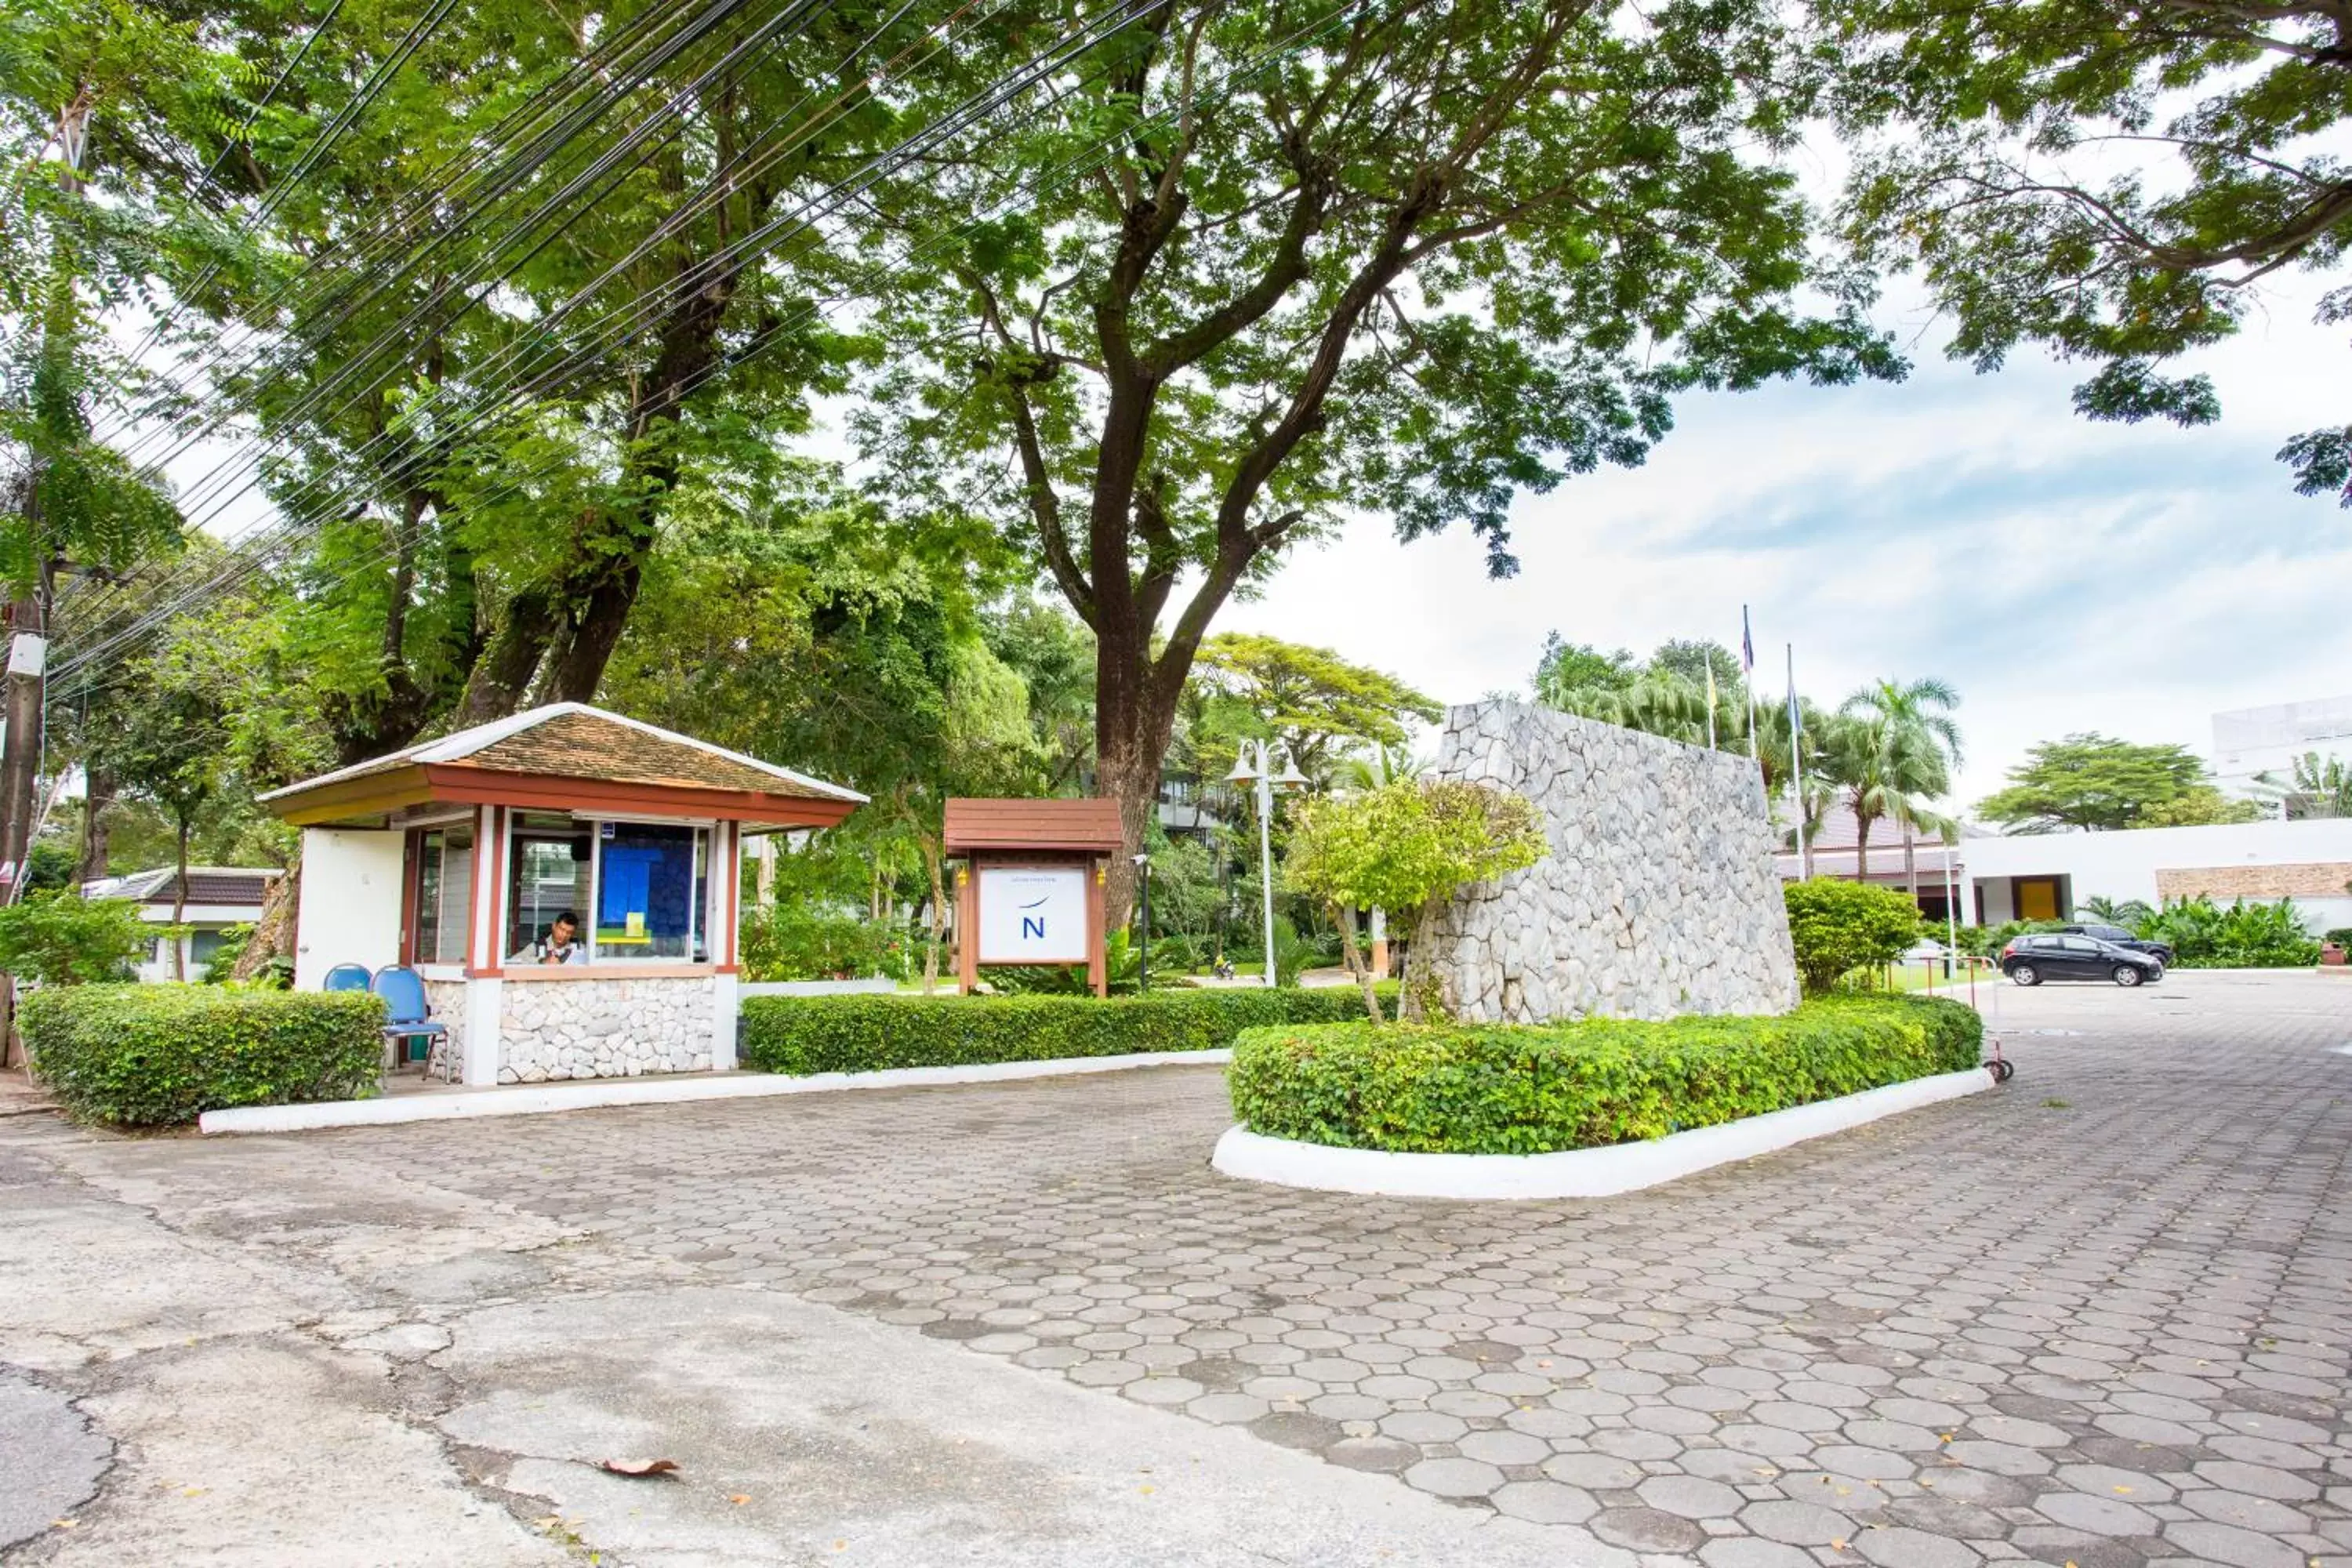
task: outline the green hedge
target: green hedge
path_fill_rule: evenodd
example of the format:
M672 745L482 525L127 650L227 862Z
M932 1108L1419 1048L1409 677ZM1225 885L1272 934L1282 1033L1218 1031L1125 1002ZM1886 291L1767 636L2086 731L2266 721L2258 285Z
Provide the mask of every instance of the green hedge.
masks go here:
M383 1005L373 994L233 990L213 985L134 984L46 988L24 997L18 1019L33 1069L76 1119L125 1127L189 1123L205 1110L353 1098L375 1092L382 1072Z
M900 997L881 995L755 996L742 1002L740 1059L750 1069L794 1074L1098 1057L1139 1052L1204 1050L1231 1046L1239 1031L1255 1026L1319 1024L1365 1016L1360 987L1304 989L1286 988L1179 989L1109 999L1059 995Z
M1977 1065L1983 1025L1972 1009L1943 998L1838 998L1808 1001L1785 1016L1690 1016L1664 1022L1605 1019L1538 1026L1321 1025L1253 1028L1238 1039L1228 1079L1237 1119L1261 1135L1339 1146L1404 1152L1532 1153L1637 1142Z

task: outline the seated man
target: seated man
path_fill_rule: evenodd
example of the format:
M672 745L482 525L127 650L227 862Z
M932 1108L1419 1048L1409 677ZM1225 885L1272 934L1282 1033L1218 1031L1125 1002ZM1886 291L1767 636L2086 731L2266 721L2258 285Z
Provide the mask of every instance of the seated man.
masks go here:
M510 963L558 964L587 961L584 946L578 939L578 921L574 911L566 910L557 915L540 939L527 944L507 960Z

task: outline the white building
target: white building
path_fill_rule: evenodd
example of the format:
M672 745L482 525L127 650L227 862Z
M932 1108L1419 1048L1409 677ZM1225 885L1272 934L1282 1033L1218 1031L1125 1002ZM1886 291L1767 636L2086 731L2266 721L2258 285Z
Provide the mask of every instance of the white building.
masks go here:
M184 966L186 979L197 981L219 947L228 927L258 921L269 885L283 873L276 868L230 868L190 867L182 919L181 965L175 966L170 939L159 933L135 968L140 981L166 982L179 977L174 969ZM89 899L128 899L136 902L141 920L159 928L171 926L176 902L174 868L167 867L85 882L82 894Z
M1969 909L1975 923L1993 926L2013 919L2065 919L2094 897L2147 902L2206 896L2225 906L2240 897L2252 902L2291 898L2310 933L2352 925L2352 817L1973 838L1963 846Z
M2352 761L2352 694L2211 714L2213 739L2210 763L2215 784L2226 794L2241 797L2260 795L2254 780L2265 772L2287 777L2295 760L2305 753L2340 754Z

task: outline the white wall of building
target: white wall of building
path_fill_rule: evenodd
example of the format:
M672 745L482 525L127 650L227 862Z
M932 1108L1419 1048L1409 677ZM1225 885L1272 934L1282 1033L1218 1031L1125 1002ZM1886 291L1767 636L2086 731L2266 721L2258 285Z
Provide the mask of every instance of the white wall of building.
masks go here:
M2247 795L2258 773L2289 774L2295 759L2307 752L2336 753L2352 761L2352 694L2211 714L2213 739L2211 767L2217 784L2231 795Z
M2094 897L2158 903L2158 870L2352 862L2352 819L2337 818L1969 839L1964 849L1966 874L1983 899L1983 921L1993 925L2011 918L2008 878L2055 876L2070 879L2072 901L2077 905ZM2332 897L2295 896L2294 905L2312 932L2352 924L2352 893Z
M328 970L343 963L360 963L372 970L398 962L404 835L399 831L307 828L304 832L297 930L295 985L303 991L319 989Z

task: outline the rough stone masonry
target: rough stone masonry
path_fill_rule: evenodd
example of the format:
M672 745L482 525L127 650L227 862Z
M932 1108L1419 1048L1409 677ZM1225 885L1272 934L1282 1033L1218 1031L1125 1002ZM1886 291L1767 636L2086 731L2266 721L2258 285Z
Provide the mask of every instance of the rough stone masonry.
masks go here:
M1795 1005L1798 983L1760 774L1749 760L1513 701L1489 701L1450 709L1434 777L1484 783L1527 797L1538 810L1551 853L1534 866L1462 890L1438 918L1433 961L1465 1021L1534 1023L1596 1015L1659 1018L1685 1013L1780 1013Z

